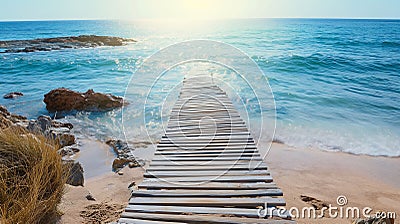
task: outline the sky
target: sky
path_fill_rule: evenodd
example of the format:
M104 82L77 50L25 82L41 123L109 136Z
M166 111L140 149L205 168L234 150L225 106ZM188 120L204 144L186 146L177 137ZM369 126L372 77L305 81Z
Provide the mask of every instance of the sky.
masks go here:
M4 21L25 20L56 20L79 19L115 19L128 20L151 19L177 19L181 20L196 19L253 18L395 18L400 19L400 0L0 0L0 20Z

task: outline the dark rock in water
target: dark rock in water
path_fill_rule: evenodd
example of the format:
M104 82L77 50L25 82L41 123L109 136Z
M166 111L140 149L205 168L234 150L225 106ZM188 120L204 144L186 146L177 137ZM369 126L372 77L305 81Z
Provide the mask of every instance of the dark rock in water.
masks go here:
M46 108L49 112L70 111L76 110L79 111L107 111L115 108L122 107L125 103L122 97L115 96L110 94L97 93L90 89L86 92L82 93L74 91L64 88L59 88L50 91L50 92L44 95L44 101L46 104Z
M82 167L80 163L78 162L76 162L69 160L64 161L64 162L67 168L68 170L69 168L69 175L67 180L67 184L74 186L84 186L84 178L83 174L84 172Z
M6 49L5 51L0 53L25 53L41 51L48 51L65 49L76 48L89 48L101 46L121 46L130 42L136 42L135 40L126 38L107 36L85 35L79 36L62 37L50 38L44 38L29 40L14 40L0 41L0 48Z
M5 99L12 99L17 98L24 95L23 93L19 92L12 92L7 94L6 94L2 97Z

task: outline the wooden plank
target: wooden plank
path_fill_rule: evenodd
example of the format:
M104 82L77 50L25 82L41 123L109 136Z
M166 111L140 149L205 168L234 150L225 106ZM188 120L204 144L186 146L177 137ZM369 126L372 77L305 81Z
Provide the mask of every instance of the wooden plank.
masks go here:
M246 183L253 182L272 182L273 178L269 175L263 175L245 176L239 175L235 176L231 175L233 176L194 176L182 178L180 177L165 177L161 178L155 177L151 178L147 178L146 181L167 182L172 182L176 183L187 182L191 183L200 182L231 182L229 183L236 182L248 182Z
M251 152L247 152L241 151L238 153L231 153L228 151L223 151L219 153L206 153L199 151L201 152L195 153L185 153L177 152L169 154L161 151L162 152L157 152L153 155L160 157L169 158L169 157L180 158L185 157L183 158L194 157L217 157L215 156L222 157L237 157L235 158L242 157L262 157L258 153L253 151Z
M132 194L133 197L248 197L271 196L282 196L283 194L280 189L257 189L255 190L209 190L205 191L191 190L141 190L133 191Z
M247 164L250 162L247 160L237 160L233 161L154 161L150 162L150 166L162 165L167 166L198 166L200 165L204 166L208 165L209 166L232 166L236 164ZM259 161L255 161L254 164L260 164L263 162Z
M148 168L147 167L147 171L179 171L206 170L224 170L222 171L231 170L260 170L264 169L266 170L269 168L264 164L258 164L258 166L247 164L235 164L231 165L221 166L206 165L202 165L194 166L196 165L188 166L173 166L157 165L153 165Z
M147 171L144 175L144 177L183 177L183 178L187 176L208 176L217 175L215 176L223 175L227 176L228 175L270 175L270 173L266 170L221 170L217 171L213 170L209 171L195 170L197 171Z
M213 215L199 215L187 214L183 215L165 214L159 214L155 215L150 213L131 213L125 212L120 216L123 218L119 219L128 223L130 218L137 219L151 220L160 221L171 221L175 222L178 221L190 223L219 223L228 224L226 223L233 224L249 224L247 223L256 224L294 224L295 222L288 220L281 220L254 218L225 217L221 217Z
M165 140L173 139L174 141L178 141L197 140L201 142L202 141L209 141L210 139L214 141L228 141L232 140L239 141L254 141L254 140L250 135L240 136L216 136L192 137L182 137L184 136L178 137L171 137L163 135L160 141Z
M265 202L270 206L285 206L286 204L283 198L277 198L265 196L254 198L220 198L198 197L177 197L173 198L169 197L168 198L162 197L133 197L129 200L129 204L144 205L152 205L181 206L179 205L194 206L214 207L223 206L231 206L248 207L255 208L258 206L265 206Z
M259 218L259 210L250 208L233 208L215 207L209 208L211 207L196 207L174 206L165 206L143 205L128 205L125 211L126 212L154 213L180 214L214 214L222 216L231 216L248 217ZM266 209L266 217L279 217L287 219L290 218L290 214L287 212L282 215L276 210L270 210Z
M191 137L200 136L198 137L212 136L216 137L221 136L232 136L230 137L237 136L250 136L252 135L248 132L232 133L224 133L206 134L200 134L202 135L196 134L191 134L185 133L185 134L177 132L178 133L167 133L166 131L165 136L166 136L170 138L173 137L188 137L193 136Z
M166 221L166 222L158 220L147 220L143 219L125 218L121 218L118 220L118 224L152 224L184 224L188 222L176 222Z
M240 142L226 142L228 143L220 142L211 142L213 141L207 142L200 142L192 141L188 141L184 143L179 143L179 147L180 146L184 147L185 146L206 146L204 145L211 146L241 146L246 147L244 146L254 145L254 143L252 142L244 142L246 141ZM160 141L157 146L161 147L168 146L173 146L178 145L179 142L169 141Z
M186 189L209 190L220 190L218 189L227 190L239 190L262 189L276 189L277 187L275 183L257 182L259 183L250 183L228 182L207 182L195 184L179 184L168 182L161 182L149 181L145 180L137 186L140 188L155 189Z
M159 147L156 149L161 152L168 151L185 150L189 152L199 151L206 150L210 151L211 150L219 151L242 150L244 151L249 150L257 150L256 146L252 146L250 145L245 147L239 146L230 146L226 147L222 146L205 146L201 147L197 146L187 146L183 147L178 145L177 146Z
M157 151L156 150L155 155L167 155L183 157L190 156L210 156L217 155L221 156L234 155L252 156L252 155L256 156L260 156L261 155L257 152L259 151L251 150L244 150L238 149L240 150L219 150L221 151L215 150L194 151L183 150L167 151Z
M166 161L164 160L170 161L174 161L178 162L183 161L205 161L203 162L210 161L230 161L234 162L239 160L252 161L264 161L259 157L244 157L240 155L238 156L225 156L205 157L193 157L195 156L189 157L184 157L164 156L154 156L152 161Z

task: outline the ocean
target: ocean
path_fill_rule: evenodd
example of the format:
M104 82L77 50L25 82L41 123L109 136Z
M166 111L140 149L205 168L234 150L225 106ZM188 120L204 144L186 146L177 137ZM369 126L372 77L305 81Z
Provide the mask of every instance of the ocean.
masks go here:
M124 96L129 82L131 87L138 91L149 87L134 84L141 78L134 75L146 59L161 49L178 42L198 39L219 41L236 47L253 59L267 78L275 99L276 113L276 124L275 139L291 146L378 156L400 156L400 20L352 20L318 19L240 19L234 20L202 21L45 21L19 22L0 22L0 40L28 39L92 34L134 38L139 42L120 47L103 47L27 53L0 53L0 94L21 90L26 96L11 100L1 98L0 103L13 112L32 118L47 113L42 96L53 88L64 87L79 91L93 90ZM121 109L103 113L80 112L63 118L73 123L77 134L92 138L104 139L112 137L121 138L127 132L139 141L143 138L144 127L134 118L141 118L140 110L135 110L135 102L130 102L132 110L123 115ZM181 78L179 71L174 71L154 92L154 107L161 106L156 101L163 98ZM231 82L246 101L246 108L252 108L253 99L246 99L246 89L227 76L226 81ZM160 114L151 114L145 116L158 117L146 125L156 130L162 130ZM122 116L127 116L133 119L126 119L122 128ZM253 116L254 110L249 110L249 117Z

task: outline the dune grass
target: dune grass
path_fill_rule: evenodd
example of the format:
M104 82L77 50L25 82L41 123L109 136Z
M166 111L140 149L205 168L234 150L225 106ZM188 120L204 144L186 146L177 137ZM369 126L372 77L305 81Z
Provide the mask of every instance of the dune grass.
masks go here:
M66 183L67 175L66 169L64 169L61 157L55 150L56 146L55 142L48 139L43 136L30 133L23 129L19 128L9 128L4 130L0 130L0 224L23 223L52 223L58 215L57 206L60 202L64 191L64 184Z

